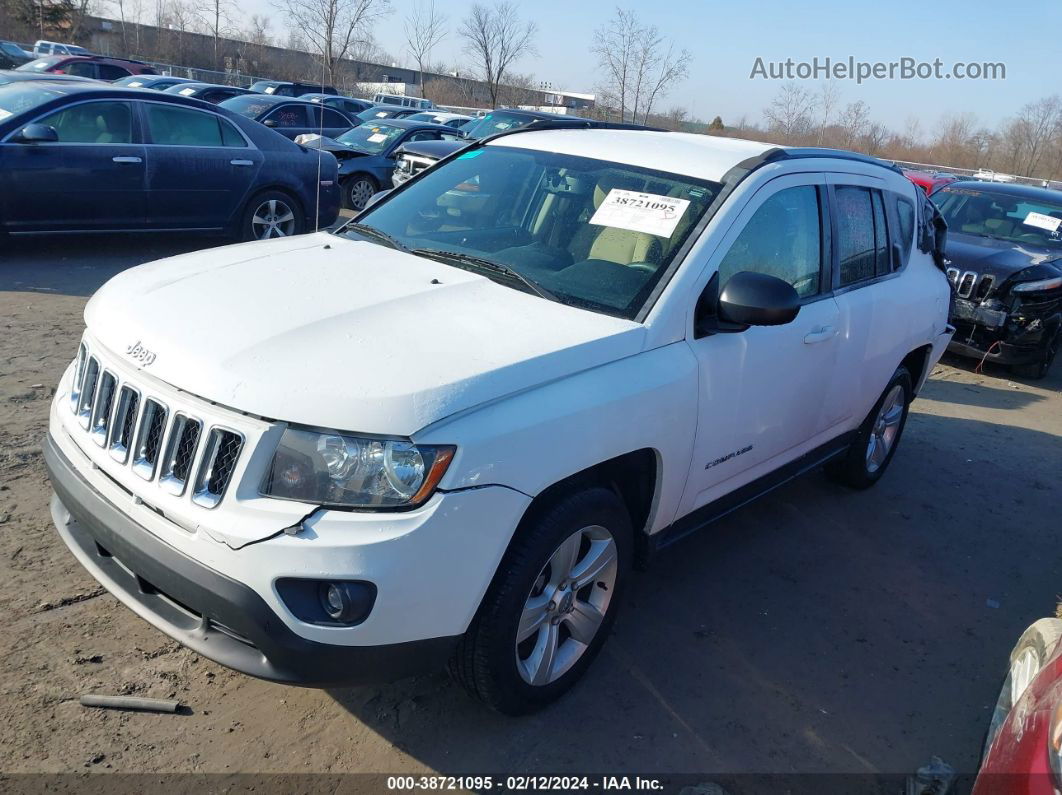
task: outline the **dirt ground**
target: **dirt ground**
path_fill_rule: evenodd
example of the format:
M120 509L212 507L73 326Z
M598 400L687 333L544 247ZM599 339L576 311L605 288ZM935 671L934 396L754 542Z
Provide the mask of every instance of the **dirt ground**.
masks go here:
M131 237L0 243L0 261L0 740L2 772L343 771L475 773L496 772L910 772L936 754L961 771L972 771L1011 646L1028 623L1053 611L1062 586L1062 548L1058 541L1062 455L1062 364L1042 383L1023 382L996 368L976 375L973 362L951 359L937 368L917 403L891 471L875 489L857 494L810 474L661 555L629 590L614 634L585 682L560 703L530 719L510 720L485 711L441 674L379 687L322 691L283 687L237 675L170 642L96 585L57 538L46 511L50 494L39 449L54 383L75 352L86 297L112 274L130 265L209 242ZM189 708L177 716L83 709L76 698L87 692L177 698Z

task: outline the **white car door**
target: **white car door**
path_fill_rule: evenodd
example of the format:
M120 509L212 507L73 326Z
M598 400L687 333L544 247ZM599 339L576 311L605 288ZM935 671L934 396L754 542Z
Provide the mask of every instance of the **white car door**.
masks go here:
M698 338L692 329L688 341L699 363L699 414L692 464L679 512L683 516L802 455L829 437L832 425L825 403L838 361L838 307L831 294L831 249L824 176L803 174L778 177L759 188L738 216L707 265L702 285L718 271L720 290L736 271L762 271L790 282L803 300L797 319L783 326L753 327L738 333L717 333Z

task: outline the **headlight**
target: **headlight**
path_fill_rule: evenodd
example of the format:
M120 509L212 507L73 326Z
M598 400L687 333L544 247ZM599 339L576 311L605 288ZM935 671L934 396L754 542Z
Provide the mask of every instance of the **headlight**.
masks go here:
M419 446L405 440L357 437L335 433L307 431L288 428L283 434L261 489L263 495L329 506L368 508L390 508L415 507L430 497L447 469L455 450L452 446Z
M1062 287L1062 276L1050 279L1021 283L1013 287L1012 291L1021 293L1026 292L1036 292L1054 289Z

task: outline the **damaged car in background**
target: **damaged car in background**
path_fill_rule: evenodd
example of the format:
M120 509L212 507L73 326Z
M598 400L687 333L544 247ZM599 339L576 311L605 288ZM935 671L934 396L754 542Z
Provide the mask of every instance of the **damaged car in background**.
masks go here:
M934 194L934 199L948 224L947 273L955 291L951 321L957 330L948 350L958 354L1007 365L1018 375L1039 379L1047 375L1058 351L1062 321L1062 192L1012 184L989 184L964 181L949 185Z
M429 122L415 122L402 119L389 119L377 122L365 122L334 138L313 134L300 135L295 139L297 143L308 148L331 152L339 162L339 177L344 207L355 210L364 209L371 197L381 189L389 189L396 164L397 150L406 143L421 141L457 140L457 133L453 128Z

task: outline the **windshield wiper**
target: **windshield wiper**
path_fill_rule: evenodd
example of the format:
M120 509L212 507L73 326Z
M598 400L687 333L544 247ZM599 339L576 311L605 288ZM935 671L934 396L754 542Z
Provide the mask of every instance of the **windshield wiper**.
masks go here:
M468 254L435 249L428 249L413 249L411 253L458 266L467 265L504 274L519 281L539 297L559 303L563 303L558 297L537 283L506 264Z
M352 230L361 235L375 239L397 250L405 252L409 252L409 248L394 237L383 231L365 224L357 222L352 222L343 227L343 231Z

